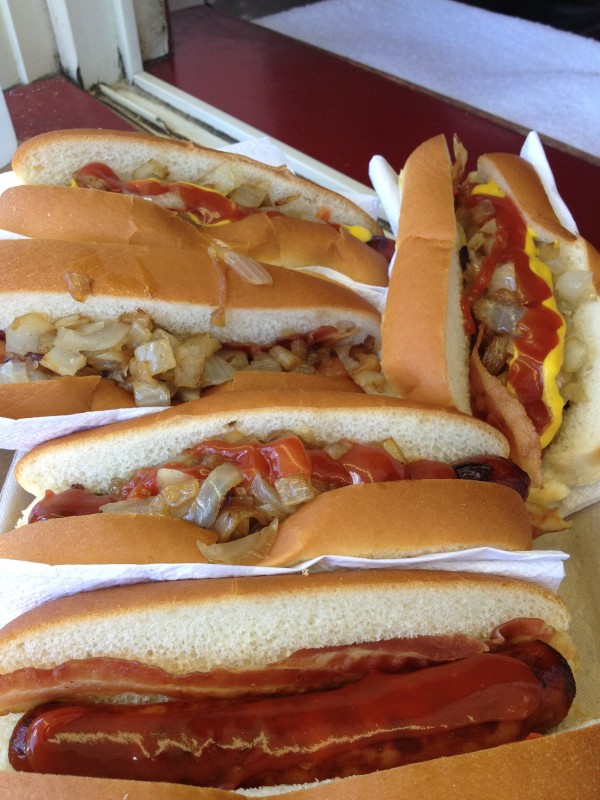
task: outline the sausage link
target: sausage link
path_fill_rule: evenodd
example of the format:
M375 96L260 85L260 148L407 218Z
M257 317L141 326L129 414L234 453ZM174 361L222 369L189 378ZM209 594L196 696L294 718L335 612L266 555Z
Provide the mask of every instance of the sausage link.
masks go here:
M357 682L337 689L299 696L188 703L159 703L137 706L102 705L41 707L25 716L13 735L9 755L13 768L24 771L162 781L231 788L307 782L362 773L480 749L526 737L532 731L542 732L566 715L572 682L569 667L548 645L535 641L495 654L486 653L438 666L401 674L370 673Z

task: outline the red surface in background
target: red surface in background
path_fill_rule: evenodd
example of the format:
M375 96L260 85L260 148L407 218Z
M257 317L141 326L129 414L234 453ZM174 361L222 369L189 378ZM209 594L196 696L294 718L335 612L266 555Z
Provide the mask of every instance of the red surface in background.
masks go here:
M470 154L472 166L478 152L500 150L518 153L526 133L323 51L202 5L171 14L172 55L146 67L148 72L246 122L264 132L369 186L368 163L373 154L383 155L398 171L411 151L423 140L439 133L458 133ZM98 127L128 129L134 127L107 107L60 76L7 91L6 98L19 141L48 130L73 127ZM546 151L560 191L577 221L582 234L600 249L597 200L600 195L600 161L547 145Z
M227 112L271 136L368 185L368 166L371 155L382 154L398 171L411 151L423 140L439 133L459 135L474 161L478 153L497 150L519 153L526 131L517 130L418 89L252 23L214 11L206 6L197 6L171 14L172 54L166 59L145 67L149 73ZM600 162L547 146L547 154L560 191L578 223L582 234L600 248L597 202L593 200L600 195Z

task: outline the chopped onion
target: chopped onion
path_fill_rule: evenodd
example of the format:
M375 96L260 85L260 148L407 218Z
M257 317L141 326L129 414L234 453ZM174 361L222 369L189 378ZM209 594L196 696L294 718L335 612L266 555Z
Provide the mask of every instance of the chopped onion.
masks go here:
M64 327L67 327L84 323L89 322L88 319L78 314L72 314L61 318L54 322L54 327L57 329Z
M134 352L136 360L147 362L150 366L150 373L152 376L163 373L176 366L176 360L170 342L165 338L161 338L141 345L136 348Z
M177 345L175 349L177 358L187 356L194 356L198 357L203 356L208 358L217 352L220 348L220 342L208 333L194 335L188 338L183 342Z
M89 328L87 323L78 330L68 327L63 327L58 330L54 343L56 347L75 352L83 351L94 352L109 350L122 344L127 337L128 327L125 323L115 322L103 322L93 323Z
M162 207L175 211L186 211L186 206L184 201L176 190L168 191L159 194L151 194L142 198L153 202Z
M5 330L6 343L6 351L24 356L28 353L42 353L40 342L42 338L47 338L47 334L53 330L53 326L49 318L43 314L29 313L16 318Z
M490 282L489 289L491 293L501 290L506 290L513 293L517 291L516 277L514 263L509 262L500 265L496 268Z
M512 335L516 334L516 328L525 311L524 307L517 304L500 302L491 298L481 298L473 304L473 312L476 318L492 331Z
M276 360L283 370L287 371L291 371L300 365L301 361L292 351L287 348L280 345L276 345L268 350L270 356Z
M253 285L273 285L273 279L266 267L254 259L231 250L225 250L222 254L222 261L228 266L246 282Z
M572 336L567 338L565 342L563 363L562 367L565 372L574 373L579 371L583 366L587 357L588 351L586 343L577 336Z
M158 468L156 478L157 484L160 490L172 485L191 480L189 474L173 468L163 468Z
M309 479L302 475L295 475L277 479L274 484L284 506L295 506L306 502L314 498L315 494L314 490Z
M65 272L64 279L69 293L74 300L78 302L84 302L92 291L92 279L87 275L77 272Z
M283 371L280 365L276 360L264 353L258 353L252 362L246 367L244 371L254 371L277 372L281 372Z
M238 204L247 208L258 208L264 203L269 191L268 183L262 182L256 183L248 183L242 184L235 189L229 198Z
M486 370L492 375L497 376L505 366L513 351L511 343L507 337L498 335L493 337L490 343L488 344L481 357L481 361Z
M231 194L237 186L237 182L233 173L229 165L225 163L220 163L207 174L202 177L202 186L205 188L210 188L227 196Z
M211 471L204 481L193 503L184 518L193 521L201 527L209 528L214 524L221 507L229 491L235 486L242 482L244 478L242 473L236 465L231 463L223 463Z
M101 372L125 370L128 364L128 359L126 354L120 349L113 349L106 351L92 354L87 356L87 363L97 371Z
M218 355L214 355L207 359L204 366L203 385L208 386L219 385L232 379L235 372L235 368L223 358Z
M136 405L140 407L154 407L171 406L171 397L169 389L167 385L159 381L150 379L148 380L134 380L132 383L132 389Z
M208 545L198 541L197 546L209 563L244 565L251 566L258 563L267 556L277 537L278 520L274 519L268 526L257 532L236 540Z
M0 384L7 383L18 383L27 382L30 380L25 363L17 360L10 360L0 364Z
M574 307L586 300L593 300L596 296L593 280L592 272L588 271L573 270L564 272L556 279L555 288L555 292L560 301Z
M126 341L127 344L134 349L140 345L147 343L152 339L152 333L150 327L147 326L139 322L132 322L130 325Z
M286 517L287 512L280 496L274 487L262 476L258 474L253 479L251 485L251 493L261 507L267 507L280 518Z
M155 513L152 509L156 506L154 497L132 500L126 500L111 502L104 505L100 506L100 512L114 514L150 514Z
M168 167L154 159L149 159L136 167L132 173L132 180L142 180L150 178L157 178L163 180L167 178L169 174Z
M81 353L69 351L55 346L41 359L41 364L48 369L60 375L66 375L73 376L86 365L86 358Z

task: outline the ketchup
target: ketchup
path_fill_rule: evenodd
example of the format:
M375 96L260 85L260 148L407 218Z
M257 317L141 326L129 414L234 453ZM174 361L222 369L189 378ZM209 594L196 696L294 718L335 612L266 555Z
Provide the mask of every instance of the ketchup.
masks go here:
M434 743L450 754L465 749L465 733L487 723L509 722L512 736L526 721L540 715L543 687L526 662L508 654L485 653L446 664L402 674L371 672L357 682L338 689L296 696L136 705L58 705L38 708L26 715L11 738L10 764L19 771L173 782L232 788L320 779L350 772L371 771L360 766L364 748L376 751L393 741L397 764L427 758L432 736L441 738ZM468 749L478 749L477 743L469 742ZM525 724L524 736L532 729Z
M546 282L531 270L529 257L525 251L526 237L526 224L509 198L486 195L469 194L464 201L466 207L480 212L478 216L483 216L484 202L491 209L489 217L496 219L496 236L490 252L482 261L480 271L473 282L463 293L462 308L466 332L472 335L476 330L471 311L474 302L482 296L488 288L497 267L503 263L513 263L515 268L516 290L519 302L525 307L525 313L517 324L515 339L518 354L509 367L508 381L539 435L547 428L551 421L551 414L543 400L543 364L547 356L559 343L558 332L562 324L562 318L555 310L544 305L544 301L552 297L552 291Z
M198 217L203 225L236 221L260 209L246 209L219 192L183 182L165 182L155 179L122 181L111 168L102 163L94 162L84 166L74 174L74 179L77 185L119 193L147 197L159 198L162 194L166 206L178 211L184 210Z

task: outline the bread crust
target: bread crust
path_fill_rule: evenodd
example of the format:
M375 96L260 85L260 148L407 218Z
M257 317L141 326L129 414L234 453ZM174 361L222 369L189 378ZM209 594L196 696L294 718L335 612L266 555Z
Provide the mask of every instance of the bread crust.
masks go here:
M321 266L340 272L357 282L375 286L388 286L388 261L383 255L362 242L344 228L336 229L330 225L286 216L273 216L262 213L251 215L242 220L221 226L211 231L212 235L232 248L261 262L291 268Z
M20 145L13 156L12 166L17 177L25 183L69 185L75 171L90 162L106 163L123 179L129 179L136 168L152 159L168 169L168 180L189 182L201 185L214 180L214 169L227 167L236 184L268 181L272 201L281 207L292 198L296 198L295 207L310 216L317 215L339 224L362 225L376 235L383 234L380 225L364 211L341 195L295 175L285 167L270 167L244 156L215 150L195 145L190 142L146 134L141 132L92 129L71 129L48 132L32 137Z
M547 241L560 240L562 246L575 243L578 237L563 227L557 217L552 207L542 183L535 169L528 161L513 153L487 153L479 156L477 163L478 172L483 180L492 179L497 183L505 194L513 200L532 228Z
M379 315L372 306L349 289L304 273L273 266L265 267L273 279L271 285L252 285L231 270L221 272L206 251L175 250L141 245L99 244L43 240L0 240L0 256L3 266L3 282L1 292L0 328L6 328L14 318L29 311L43 311L55 317L77 312L103 319L121 309L134 311L139 308L149 311L157 322L171 321L171 330L177 334L177 315L184 316L180 332L195 326L195 332L209 330L223 341L251 341L260 344L275 340L273 323L265 314L252 324L257 339L244 339L243 320L239 319L241 313L264 311L273 317L280 335L303 332L294 327L294 315L306 315L305 325L317 327L340 319L361 322L378 341ZM70 271L90 279L90 291L83 302L72 297L68 291L65 276ZM210 324L210 314L222 307L226 310L226 326ZM260 335L261 326L267 330L266 337Z
M241 220L222 225L200 229L175 213L145 199L131 195L77 187L34 185L19 185L8 189L0 195L0 228L33 238L146 245L184 249L206 249L216 239L237 252L264 263L291 268L314 266L328 267L362 283L379 286L387 285L388 259L344 229L337 229L328 224L291 217L253 213Z
M324 493L300 508L280 525L274 545L260 566L288 566L325 554L370 558L397 558L483 546L512 550L530 550L532 546L531 525L523 502L515 491L502 486L474 481L434 480L421 479L373 484L359 484Z
M532 546L531 525L523 502L516 492L498 485L475 482L424 479L376 484L361 484L328 491L296 510L280 524L275 542L268 555L255 565L265 567L291 566L309 559L329 554L366 558L397 558L483 546L519 551L530 550ZM51 564L105 564L206 563L197 545L198 540L211 545L217 536L183 520L147 515L116 515L100 513L91 515L52 519L20 527L0 537L0 557Z
M468 342L456 310L461 279L457 248L457 231L451 173L451 161L445 137L441 134L423 143L409 156L402 172L402 210L400 214L395 256L382 323L382 367L388 380L400 396L448 408L470 412L467 371L468 357Z
M40 496L47 487L59 492L73 484L82 484L92 491L106 492L106 482L113 477L128 477L131 472L142 467L166 462L203 439L219 437L235 429L246 435L264 437L283 430L312 433L324 441L338 441L346 438L361 443L375 443L393 436L407 459L430 458L444 461L484 454L507 456L508 448L505 438L490 425L457 412L427 407L393 398L348 392L299 392L293 395L286 391L217 393L158 413L74 434L39 445L23 457L16 466L16 477L25 490Z
M133 514L115 515L99 513L90 515L45 520L10 531L0 537L0 558L20 560L56 565L195 563L207 563L196 543L213 544L217 538L215 534L185 521L166 517Z
M344 391L356 393L362 393L362 389L349 377L330 377L319 375L289 372L237 371L230 381L203 390L203 397L227 391L288 391L295 392L300 391L331 392Z
M446 800L478 800L491 795L497 800L563 800L570 797L579 800L596 800L600 792L600 762L597 755L600 745L600 725L599 724L458 756L441 758L362 776L356 776L294 791L285 796L291 800L365 800L374 797L384 800L409 797L413 800L428 800L432 797L440 797Z
M0 384L0 412L3 417L15 419L82 413L90 411L135 407L133 396L110 380L98 376L65 377L43 381L36 381L24 383Z

